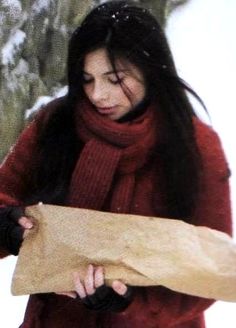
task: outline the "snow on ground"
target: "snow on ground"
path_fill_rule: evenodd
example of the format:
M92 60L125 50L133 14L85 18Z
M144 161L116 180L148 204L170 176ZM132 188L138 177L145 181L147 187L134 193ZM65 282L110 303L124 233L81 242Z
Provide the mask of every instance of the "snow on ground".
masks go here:
M235 0L191 0L189 4L177 10L169 20L167 32L180 75L194 88L204 101L210 113L213 126L221 137L230 166L233 173L232 182L232 192L233 208L235 213L236 195L236 183L234 175L236 162L234 145L235 135L233 128L233 111L236 107L234 93L236 70L236 42L233 33L235 29L235 24L236 4ZM1 274L0 285L0 306L1 310L0 323L0 327L14 328L18 327L22 320L27 299L27 296L17 297L10 296L10 283L12 274L16 259L12 256L8 258L0 261L0 270ZM234 314L236 307L235 303L218 302L206 311L207 328L236 328L236 318ZM49 4L49 1L43 1L45 6Z

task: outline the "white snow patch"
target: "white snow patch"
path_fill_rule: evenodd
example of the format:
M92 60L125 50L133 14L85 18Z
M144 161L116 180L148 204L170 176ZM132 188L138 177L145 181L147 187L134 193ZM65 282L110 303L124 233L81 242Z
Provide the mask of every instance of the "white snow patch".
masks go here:
M21 5L20 1L16 0L1 0L1 6L7 8L7 16L9 15L11 19L19 21L20 20L21 20L22 9L22 5ZM7 17L3 16L4 19ZM1 22L3 21L2 19Z
M44 105L45 105L50 102L53 98L49 96L42 96L38 98L36 102L32 108L26 110L25 115L25 119L28 119L32 114L36 112Z
M22 89L23 91L25 90L24 87L25 83L24 82L26 78L26 75L28 78L29 72L29 66L27 62L25 60L21 59L20 59L16 67L9 73L9 69L5 70L4 75L7 82L7 87L9 90L9 91L13 92L18 89Z
M34 14L38 14L43 10L47 10L50 4L50 0L36 0L33 5L32 7L32 11Z
M67 35L67 27L64 23L63 25L61 25L59 30L61 31L63 35Z
M49 19L47 18L45 18L42 26L42 34L45 34L49 25Z
M48 103L52 100L63 96L67 93L69 87L65 86L59 89L55 90L54 94L51 96L43 96L39 97L35 103L32 108L26 110L25 113L25 119L27 119L33 114L37 112L40 108Z
M20 59L16 67L12 70L10 75L6 74L7 86L10 91L14 92L15 90L23 88L23 86L22 82L24 81L25 77L29 72L29 66L27 62L25 60L21 59Z
M16 76L20 76L27 75L29 72L29 66L27 62L23 59L22 58L20 59L18 64L14 70L15 71L13 71Z
M11 10L11 12L22 11L22 9L21 2L17 0L2 0L2 6L7 7L9 7Z
M53 97L56 98L61 97L67 94L68 90L68 86L65 86L59 89L55 90Z
M2 58L2 64L5 65L10 64L14 64L14 57L18 50L19 50L20 46L24 41L26 37L26 33L19 29L17 29L10 37L9 39L3 48L1 52Z

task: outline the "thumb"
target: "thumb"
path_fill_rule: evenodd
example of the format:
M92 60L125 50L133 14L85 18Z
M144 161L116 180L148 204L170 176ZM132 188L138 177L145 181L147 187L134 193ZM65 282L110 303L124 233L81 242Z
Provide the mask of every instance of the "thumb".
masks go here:
M128 289L127 286L120 281L116 280L117 281L113 281L112 285L112 289L117 293L122 296L122 295L126 295L124 294L126 293Z
M31 219L25 216L23 216L19 218L18 223L21 226L25 229L31 229L33 227L33 223Z

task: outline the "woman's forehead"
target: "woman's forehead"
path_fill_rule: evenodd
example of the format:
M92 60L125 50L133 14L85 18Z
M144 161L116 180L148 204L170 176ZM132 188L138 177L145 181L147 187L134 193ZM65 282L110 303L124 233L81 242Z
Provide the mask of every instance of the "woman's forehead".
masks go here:
M86 54L84 61L84 70L87 71L87 69L92 69L100 70L105 68L109 71L114 71L114 67L111 62L108 55L107 50L104 48L100 48L95 50L94 50ZM137 70L137 67L130 61L126 58L119 55L114 54L114 63L116 71L130 71Z
M109 72L113 72L114 70L112 63L111 63L106 50L105 48L101 48L90 52L85 56L84 63L84 71L88 72L92 70L93 71L103 71L104 69ZM132 70L132 66L133 66L128 60L120 57L116 57L115 60L114 65L115 63L115 69L118 71L123 71Z

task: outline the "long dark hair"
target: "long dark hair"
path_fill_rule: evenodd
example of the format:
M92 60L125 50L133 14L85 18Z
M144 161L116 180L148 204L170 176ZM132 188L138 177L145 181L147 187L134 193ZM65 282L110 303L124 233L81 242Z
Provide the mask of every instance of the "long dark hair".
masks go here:
M157 104L157 110L161 112L163 119L163 129L167 137L165 145L157 150L162 159L162 168L163 172L162 189L166 196L166 203L169 217L186 219L191 217L196 205L199 188L199 174L201 166L201 160L195 137L192 119L195 114L185 92L189 92L201 101L195 93L183 80L178 77L170 50L165 36L157 21L148 10L141 7L131 1L109 1L93 9L85 18L80 26L75 30L70 39L68 53L68 93L62 105L51 117L40 138L41 159L37 175L36 189L42 190L41 195L42 200L54 203L63 203L69 183L71 173L77 157L82 145L77 145L73 120L73 111L78 100L85 97L83 89L83 69L84 59L87 53L99 48L105 48L111 63L116 73L116 59L123 58L135 65L143 72L149 97ZM50 179L50 186L42 187L42 175L46 179ZM54 179L51 173L54 169Z

